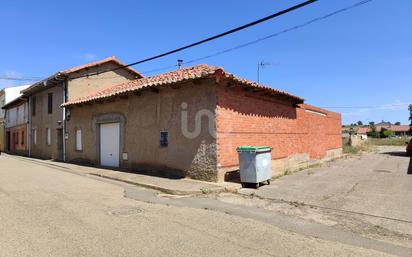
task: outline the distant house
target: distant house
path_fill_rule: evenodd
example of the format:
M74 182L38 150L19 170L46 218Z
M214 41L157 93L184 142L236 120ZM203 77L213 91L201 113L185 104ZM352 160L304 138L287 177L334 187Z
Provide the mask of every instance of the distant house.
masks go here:
M21 91L29 87L29 85L24 85L20 86L10 87L3 88L5 89L0 90L0 151L5 151L6 140L5 127L5 120L6 110L3 109L4 106L9 103L13 101L17 98L21 96Z
M376 128L376 132L380 133L382 130L383 129L389 130L393 131L395 135L401 136L405 136L409 134L410 128L410 126L408 125L376 125L375 128ZM360 129L359 127L356 133L359 135L366 135L370 132L372 131L371 127L361 127Z

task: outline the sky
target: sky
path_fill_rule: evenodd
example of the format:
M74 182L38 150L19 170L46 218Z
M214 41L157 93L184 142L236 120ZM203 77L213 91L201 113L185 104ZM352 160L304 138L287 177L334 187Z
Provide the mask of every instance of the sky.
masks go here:
M227 71L250 80L257 80L257 63L267 63L260 71L260 83L301 96L307 103L342 113L343 123L379 121L386 121L408 123L408 113L406 104L412 103L412 15L412 0L374 0L366 4L301 28L231 52L185 65L204 63L223 67ZM71 1L0 1L1 38L0 43L0 77L45 77L57 71L114 55L126 63L137 61L211 36L271 14L303 1L287 0L263 0L255 1L221 0L195 1L191 0L111 1L107 0ZM174 69L172 68L149 72L156 69L175 65L178 59L186 61L205 56L273 34L354 4L362 0L320 0L315 3L301 9L231 35L179 53L133 67L148 76ZM0 87L18 85L26 82L0 79Z

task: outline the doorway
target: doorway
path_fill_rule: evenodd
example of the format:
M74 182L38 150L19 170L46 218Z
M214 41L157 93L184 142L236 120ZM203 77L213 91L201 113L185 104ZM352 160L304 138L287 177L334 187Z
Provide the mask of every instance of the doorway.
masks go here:
M100 124L100 165L107 167L119 167L120 151L120 123L107 123L105 124Z

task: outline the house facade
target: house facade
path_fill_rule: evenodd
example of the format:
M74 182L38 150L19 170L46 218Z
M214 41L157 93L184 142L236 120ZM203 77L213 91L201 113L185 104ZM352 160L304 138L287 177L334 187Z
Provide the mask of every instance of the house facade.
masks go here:
M21 91L29 87L29 85L24 85L20 86L10 87L3 88L5 89L0 90L0 151L5 151L6 141L5 124L5 120L6 110L2 108L7 104L19 97L21 96Z
M23 92L24 96L28 99L29 113L29 129L28 133L30 139L28 143L29 155L37 158L58 160L65 161L65 156L66 142L65 138L67 133L65 126L67 114L65 108L61 108L62 104L73 99L89 94L109 85L120 83L142 77L140 74L131 68L127 67L113 56L105 59L95 62L58 72L43 80L34 84ZM100 72L111 70L103 73Z
M27 155L28 129L28 107L27 100L20 97L3 106L3 108L5 111L5 120L4 124L5 130L5 147L4 151L11 154Z
M334 157L341 154L341 115L336 113L305 104L303 99L294 95L239 78L218 67L199 65L151 77L143 78L112 86L79 98L70 100L62 105L71 114L66 123L67 128L66 153L67 161L92 164L100 166L130 169L149 170L153 169L207 181L224 181L227 173L238 169L238 160L236 148L241 145L267 145L272 147L272 162L274 170L283 169L300 162Z

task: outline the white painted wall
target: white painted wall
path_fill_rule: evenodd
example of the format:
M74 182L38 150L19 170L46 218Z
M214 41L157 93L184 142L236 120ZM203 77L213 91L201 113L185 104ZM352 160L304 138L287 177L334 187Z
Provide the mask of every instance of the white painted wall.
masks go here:
M28 105L26 101L25 103L15 107L6 110L5 123L5 128L10 128L19 125L26 124L28 120Z
M5 93L5 104L7 104L14 100L22 95L21 92L22 90L26 89L31 85L21 85L23 86L9 87L8 87L4 89Z
M23 86L9 87L0 90L4 92L4 94L0 96L0 120L4 119L5 117L5 110L2 109L3 106L7 104L21 96L21 91L28 88L31 85L21 85Z

